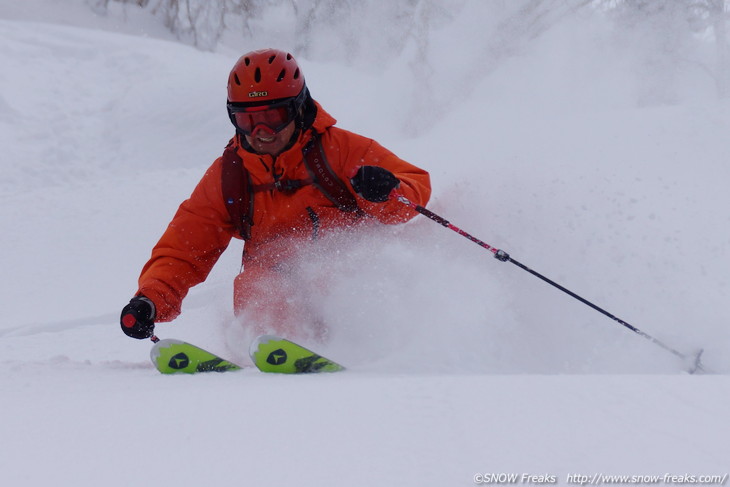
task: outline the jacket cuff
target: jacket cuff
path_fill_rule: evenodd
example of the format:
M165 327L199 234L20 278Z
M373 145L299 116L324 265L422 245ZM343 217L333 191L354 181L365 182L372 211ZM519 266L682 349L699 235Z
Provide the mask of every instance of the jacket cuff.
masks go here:
M140 288L136 295L145 297L151 301L153 305L155 313L154 322L169 322L176 318L180 313L180 308L170 304L164 299L163 295L151 288Z

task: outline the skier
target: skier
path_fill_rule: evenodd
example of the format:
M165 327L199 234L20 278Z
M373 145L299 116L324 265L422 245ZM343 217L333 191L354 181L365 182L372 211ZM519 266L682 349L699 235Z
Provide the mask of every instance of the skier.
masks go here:
M275 49L248 52L238 60L229 74L227 110L236 132L224 152L206 172L189 198L183 202L156 246L141 273L136 294L122 310L120 322L124 334L139 339L152 337L155 323L171 321L179 315L182 301L191 287L204 281L214 265L233 237L245 239L242 272L234 279L234 309L237 315L247 312L257 320L262 328L290 334L305 320L317 320L287 298L288 262L298 250L309 245L328 232L361 228L377 222L388 224L402 223L417 215L413 210L390 197L395 188L413 202L426 206L431 191L428 173L400 159L375 141L334 126L336 121L310 96L302 71L291 54Z

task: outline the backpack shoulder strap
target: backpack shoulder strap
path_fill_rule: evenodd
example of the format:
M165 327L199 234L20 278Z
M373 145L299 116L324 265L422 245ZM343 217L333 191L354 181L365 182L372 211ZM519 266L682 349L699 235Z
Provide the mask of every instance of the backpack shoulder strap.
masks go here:
M245 240L251 239L251 227L253 223L253 199L255 189L275 189L273 188L253 188L249 174L237 152L234 138L225 148L222 158L221 185L224 202L232 222L240 236ZM344 183L335 173L327 162L318 136L315 134L303 150L303 154L305 166L311 177L311 183L342 211L349 212L361 212L355 198ZM303 181L305 186L310 181Z
M245 240L251 239L251 226L253 222L253 196L249 175L237 150L233 138L225 148L222 158L221 186L224 202L232 222L240 236Z
M346 185L335 173L325 158L319 135L313 132L312 138L303 150L304 162L312 180L312 184L318 189L332 202L342 211L349 212L355 212L359 210L355 197L349 190Z

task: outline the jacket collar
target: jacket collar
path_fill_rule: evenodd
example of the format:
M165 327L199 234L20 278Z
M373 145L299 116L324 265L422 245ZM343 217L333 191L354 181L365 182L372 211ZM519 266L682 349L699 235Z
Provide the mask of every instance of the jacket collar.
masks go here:
M336 119L323 109L320 104L316 101L314 101L317 111L315 119L311 127L318 133L322 133L328 128L336 124Z

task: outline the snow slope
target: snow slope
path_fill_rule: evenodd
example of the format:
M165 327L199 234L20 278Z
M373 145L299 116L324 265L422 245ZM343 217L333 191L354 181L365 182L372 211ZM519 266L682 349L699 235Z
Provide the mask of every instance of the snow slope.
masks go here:
M331 326L332 341L322 350L351 369L344 374L310 377L277 377L253 372L183 377L160 377L148 362L150 343L127 339L118 329L118 312L135 289L136 277L172 214L231 136L223 105L226 74L240 52L204 53L167 40L162 30L141 36L77 8L71 22L55 2L36 1L37 13L0 6L0 254L3 319L0 325L0 454L1 485L286 485L473 485L476 473L554 474L557 484L568 484L568 474L728 474L730 340L727 311L730 232L726 185L730 177L730 105L699 94L703 83L688 75L676 87L674 105L637 104L639 80L621 48L591 51L585 44L607 28L598 22L569 23L461 91L464 98L444 109L450 81L436 72L431 99L415 98L407 56L375 71L301 59L312 92L344 126L370 136L432 173L435 192L430 207L461 227L685 353L705 348L705 364L718 374L690 377L671 354L425 218L352 241L331 241L302 269L302 287L325 274L332 277L331 293L314 296ZM192 291L178 321L158 326L159 336L184 339L244 363L248 337L230 315L231 280L238 270L241 245L233 243L207 282ZM434 58L457 70L460 42L472 32L477 3L467 3L452 26L434 33Z

